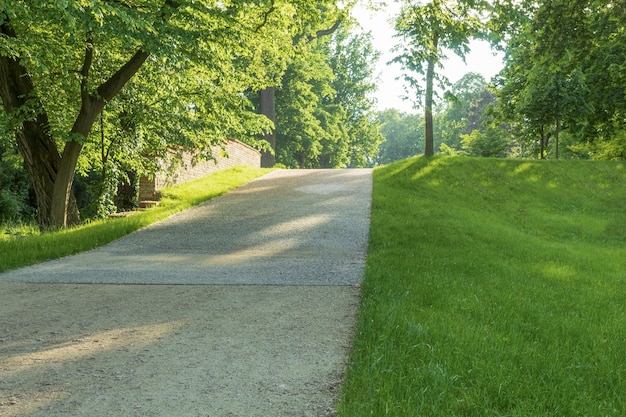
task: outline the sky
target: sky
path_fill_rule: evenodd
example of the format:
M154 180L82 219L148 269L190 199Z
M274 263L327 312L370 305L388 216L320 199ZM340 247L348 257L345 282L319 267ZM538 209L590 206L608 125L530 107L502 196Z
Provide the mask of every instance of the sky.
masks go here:
M417 112L409 100L402 100L402 96L408 95L404 89L404 81L396 79L402 76L402 67L398 64L386 65L396 55L390 51L400 40L393 37L394 33L393 25L389 21L399 11L400 5L394 1L389 1L383 11L372 11L358 5L353 12L353 16L358 20L364 31L372 31L374 49L380 52L381 56L375 68L375 74L379 77L378 90L374 95L377 100L376 110L384 110L390 108L395 108L404 112L413 113ZM502 69L502 54L495 56L488 43L483 41L473 41L470 45L472 51L466 57L466 64L452 53L449 54L449 58L444 65L444 73L453 84L468 72L476 72L484 76L488 81Z

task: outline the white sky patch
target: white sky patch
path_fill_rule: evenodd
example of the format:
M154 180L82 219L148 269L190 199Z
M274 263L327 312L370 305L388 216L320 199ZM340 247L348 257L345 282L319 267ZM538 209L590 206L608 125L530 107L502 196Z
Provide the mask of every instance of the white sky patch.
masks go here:
M388 65L387 63L394 59L395 55L391 50L400 40L394 37L395 32L391 21L400 9L400 4L394 1L389 1L383 10L375 11L368 10L360 4L353 10L353 16L358 20L364 31L371 31L374 50L381 52L381 57L376 65L374 73L379 77L378 90L374 95L377 100L377 110L383 110L393 108L409 113L417 112L411 100L403 100L402 97L407 95L402 77L403 71L401 65L396 63ZM447 60L444 64L444 74L453 84L469 72L475 72L481 74L488 81L502 69L502 53L495 55L486 41L472 41L470 45L471 51L466 57L465 62L450 51Z

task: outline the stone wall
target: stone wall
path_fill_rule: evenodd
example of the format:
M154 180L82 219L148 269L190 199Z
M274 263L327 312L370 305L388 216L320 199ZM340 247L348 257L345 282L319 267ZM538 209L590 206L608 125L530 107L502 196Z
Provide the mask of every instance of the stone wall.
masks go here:
M160 163L166 172L160 172L151 177L141 177L139 187L139 201L152 201L160 199L159 190L165 187L190 181L220 170L241 165L260 167L261 163L261 153L253 148L237 140L229 140L223 149L219 146L215 146L211 149L214 160L199 159L193 152L171 150L171 157ZM182 163L176 162L179 167L171 174L171 170L175 155L182 156Z

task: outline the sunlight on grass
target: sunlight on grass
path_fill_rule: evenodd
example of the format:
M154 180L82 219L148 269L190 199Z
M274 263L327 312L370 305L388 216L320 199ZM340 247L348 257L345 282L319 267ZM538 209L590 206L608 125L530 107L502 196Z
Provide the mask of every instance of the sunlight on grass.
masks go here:
M127 217L94 221L77 227L55 232L40 233L33 225L7 225L0 241L0 272L15 268L65 256L92 249L110 242L155 222L166 218L175 213L189 208L209 199L214 198L269 172L268 169L245 167L236 167L214 173L203 178L162 190L162 200L158 207Z
M357 334L339 409L342 417L375 416L626 416L626 233L626 176L622 163L581 161L529 161L464 158L417 158L375 169L369 249Z
M571 279L576 276L576 270L572 266L563 264L558 264L554 262L548 262L546 265L542 266L543 272L547 278L551 278L560 280L567 281Z

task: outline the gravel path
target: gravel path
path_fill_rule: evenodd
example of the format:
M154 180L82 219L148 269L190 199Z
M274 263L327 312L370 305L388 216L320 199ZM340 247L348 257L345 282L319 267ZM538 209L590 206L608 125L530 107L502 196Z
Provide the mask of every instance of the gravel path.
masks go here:
M366 252L371 194L371 170L279 170L193 209L178 214L99 249L63 259L0 274L0 415L5 416L274 416L330 416L343 375L359 301L359 288Z

